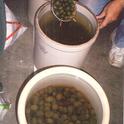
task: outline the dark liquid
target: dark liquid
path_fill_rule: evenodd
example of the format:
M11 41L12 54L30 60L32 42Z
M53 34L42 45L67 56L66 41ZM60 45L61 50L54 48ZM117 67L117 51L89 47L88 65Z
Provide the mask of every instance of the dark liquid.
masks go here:
M57 42L68 45L79 45L88 41L94 36L94 33L93 28L91 23L86 17L79 13L76 14L76 21L73 21L67 22L60 24L60 21L57 20L50 11L46 13L42 16L42 20L41 18L39 22L40 24L40 26L42 30L48 37Z

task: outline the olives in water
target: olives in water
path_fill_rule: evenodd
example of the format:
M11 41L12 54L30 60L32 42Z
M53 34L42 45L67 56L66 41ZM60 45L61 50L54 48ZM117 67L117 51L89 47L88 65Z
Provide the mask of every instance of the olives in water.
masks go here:
M26 111L25 111L28 124L97 124L97 119L96 114L92 106L86 97L81 92L76 89L72 87L58 86L49 86L45 88L38 91L31 96L27 102L26 107ZM35 101L36 99L36 103Z
M71 20L75 17L76 11L76 1L74 0L52 0L52 10L53 12L56 16L57 17L61 20L63 21L67 21Z

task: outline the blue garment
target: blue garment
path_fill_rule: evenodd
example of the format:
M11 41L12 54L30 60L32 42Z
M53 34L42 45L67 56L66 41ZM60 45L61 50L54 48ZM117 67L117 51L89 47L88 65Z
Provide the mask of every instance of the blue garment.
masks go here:
M122 14L122 19L119 26L117 28L116 33L115 40L114 40L116 45L120 48L124 48L124 10Z
M103 9L107 4L110 0L79 0L79 3L88 7L95 15L99 15Z
M88 7L95 15L99 15L107 4L108 4L108 2L112 1L110 0L79 0L79 4L80 3ZM124 48L124 10L123 12L122 15L123 13L122 18L120 24L117 28L116 33L116 35L114 39L114 43L115 43L117 47L122 48Z
M5 44L6 30L5 16L5 10L4 1L2 0L0 0L0 54L2 50L3 51L4 46Z

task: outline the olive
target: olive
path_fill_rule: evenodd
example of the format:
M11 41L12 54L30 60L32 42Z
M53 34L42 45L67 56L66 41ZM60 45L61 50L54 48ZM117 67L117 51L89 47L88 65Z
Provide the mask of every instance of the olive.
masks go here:
M61 4L59 3L61 2L57 1L54 3L56 7L57 6Z
M89 119L90 116L89 113L86 113L85 115L85 119Z
M82 121L83 124L89 124L89 123L88 119L87 121ZM98 124L96 123L92 123L91 121L91 124Z
M56 15L57 16L61 19L65 19L63 20L69 19L75 16L75 10L76 12L75 7L75 3L77 3L73 0L68 0L70 1L67 0L63 2L62 0L53 0L53 8L54 12Z
M51 103L47 102L43 105L46 107L50 107L49 108L51 107Z
M48 124L54 124L54 123L53 119L49 118L47 118L46 121Z
M71 16L71 13L69 12L67 12L67 16Z
M63 113L67 113L67 111L68 111L66 107L63 107L63 111L62 109Z
M58 105L56 104L52 104L52 110L57 110L58 109Z
M71 106L70 105L67 109L69 114L72 114L73 112L73 107Z
M50 111L46 111L45 113L45 117L49 118L47 117L53 117L54 115L54 113Z
M69 118L68 117L66 114L65 115L64 113L61 117L61 118L63 121Z
M77 116L76 115L72 115L71 119L73 120L71 121L76 121L77 120Z
M41 118L37 118L37 124L44 124L43 120Z
M68 124L75 124L73 122L69 122Z
M48 87L47 93L50 95L53 93L54 89L52 87ZM55 5L54 7L56 7Z
M56 96L56 92L54 90L52 94L54 96Z
M56 113L54 113L53 116L53 118L58 119L59 119L59 115Z
M58 112L63 112L63 108L65 107L59 106L58 110L60 111Z
M57 87L51 86L48 87L43 89L42 88L42 92L40 91L35 94L27 101L26 110L25 112L28 123L33 124L97 124L97 119L96 114L93 108L89 102L83 95L82 93L78 91L74 88L70 87L56 86ZM66 16L65 14L66 18L68 18L67 15ZM34 103L33 100L36 100ZM68 13L64 13L66 14Z
M36 111L38 109L37 105L31 105L31 110Z
M63 124L69 124L69 120L68 119L64 121Z
M39 102L39 98L36 96L34 96L34 98L33 96L31 100L32 104L37 104Z
M93 124L97 124L97 120L96 116L93 116L90 118L90 122Z
M76 119L76 124L81 124L81 121L77 120Z
M51 96L48 96L45 100L48 102L53 102L54 100L55 99Z
M59 100L61 100L63 97L63 95L59 93L59 94L56 95L56 99Z
M81 102L80 101L76 101L74 104L75 107L77 107L81 106Z
M55 11L56 16L59 16L61 14L59 12Z
M31 123L32 124L37 124L37 119L36 118L32 118Z
M44 112L39 110L36 112L36 116L41 117L45 116L44 115Z

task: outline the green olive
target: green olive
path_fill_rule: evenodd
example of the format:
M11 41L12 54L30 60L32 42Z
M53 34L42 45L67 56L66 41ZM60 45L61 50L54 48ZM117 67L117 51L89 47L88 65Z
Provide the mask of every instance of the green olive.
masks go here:
M72 114L73 112L73 106L69 106L67 109L69 114Z
M66 19L70 19L75 16L75 10L76 12L75 6L76 2L73 0L71 0L67 1L69 0L64 1L58 0L53 0L53 10L56 15L57 16L61 19L68 20ZM60 16L63 14L65 16Z
M53 118L58 119L59 119L59 115L56 113L54 113L53 116Z
M27 101L26 110L25 112L28 123L33 124L60 124L97 124L97 119L95 111L92 106L81 92L77 91L76 89L71 87L57 86L50 86L46 88L45 88L40 91L40 90L35 94ZM63 18L69 18L67 16ZM36 100L34 103L33 100Z
M44 112L39 110L36 112L36 116L41 117L45 116L44 115Z
M37 124L37 119L36 118L32 118L31 123L32 124Z
M47 102L53 102L54 100L55 99L51 96L48 96L46 99Z
M37 104L39 101L39 100L37 96L33 96L31 100L33 104Z
M72 121L76 121L77 120L77 116L76 115L72 115L71 117Z
M53 119L49 118L47 118L46 121L48 124L54 124L54 123Z
M76 123L77 124L81 124L81 121L77 120Z
M37 118L37 124L44 124L43 120L41 118Z
M49 118L47 117L53 117L54 115L54 113L50 111L46 111L45 113L45 117Z
M64 113L61 117L61 118L63 121L68 119L68 116L65 114Z
M69 120L68 119L64 121L63 124L69 124Z
M89 124L89 121L88 120L86 121L81 122L84 124ZM98 124L96 123L95 123L91 122L90 124Z
M68 109L67 111L67 107L63 107L63 111L62 109L63 113L67 113Z
M59 94L56 95L56 99L59 100L61 100L63 97L63 95L59 93Z
M36 111L38 109L37 105L31 105L31 110Z
M80 101L76 101L74 104L75 107L77 107L81 106L81 102Z
M54 89L52 87L48 87L47 93L50 95L53 93Z
M68 124L75 124L73 122L69 122Z
M52 104L52 110L57 110L58 109L58 105L56 104Z

